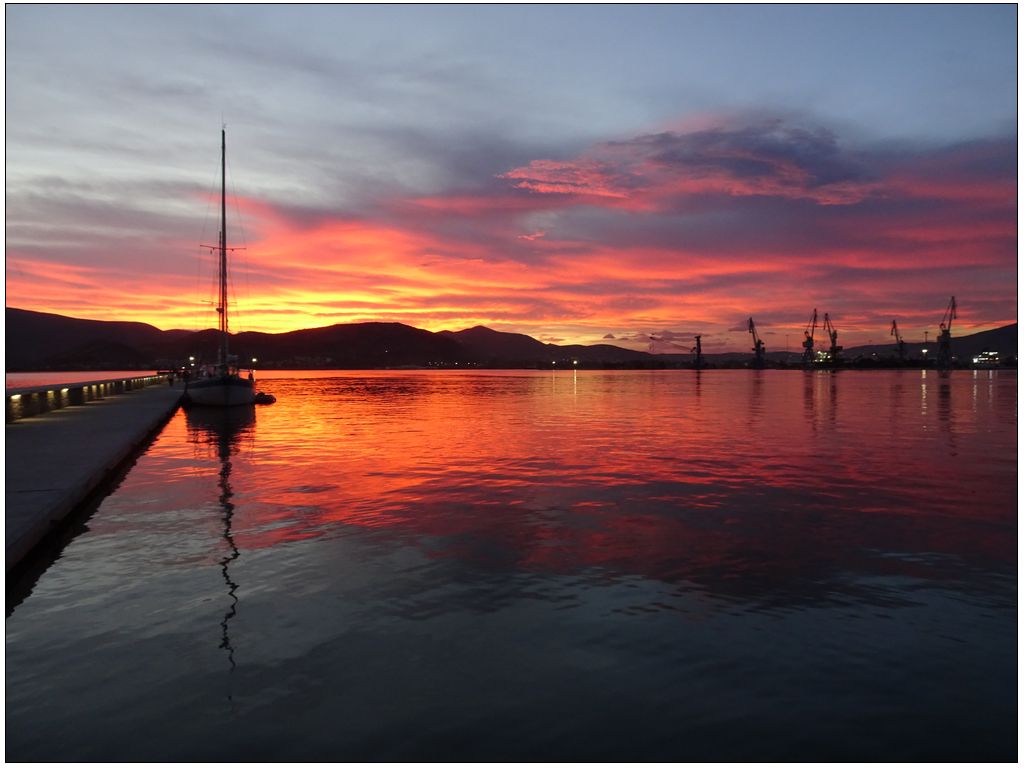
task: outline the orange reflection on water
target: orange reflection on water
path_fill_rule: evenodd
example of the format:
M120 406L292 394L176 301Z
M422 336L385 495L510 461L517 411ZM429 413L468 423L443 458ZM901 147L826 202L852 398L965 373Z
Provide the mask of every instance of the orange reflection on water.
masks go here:
M279 397L275 405L250 411L228 424L192 411L173 420L162 443L186 437L195 454L180 467L191 489L212 503L223 495L224 467L230 465L234 542L241 552L357 530L375 530L437 558L514 563L517 568L567 574L595 566L670 581L699 581L727 591L732 581L777 583L850 566L873 551L922 551L1012 559L1012 543L998 527L978 528L965 538L963 524L1013 519L1015 458L1015 378L981 393L972 373L740 371L605 372L380 372L309 373L317 378L278 378L265 372L261 386ZM215 543L220 521L213 514L208 530ZM936 408L921 409L922 397L936 401Z

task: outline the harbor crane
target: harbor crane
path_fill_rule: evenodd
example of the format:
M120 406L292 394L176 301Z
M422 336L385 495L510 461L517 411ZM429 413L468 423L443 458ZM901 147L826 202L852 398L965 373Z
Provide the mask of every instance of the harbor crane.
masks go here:
M812 317L804 331L805 338L802 344L804 350L802 360L804 366L809 366L813 363L814 349L814 334L817 324L817 310L815 307Z
M837 345L838 332L832 324L828 313L826 312L824 316L823 328L828 335L830 342L829 355L830 361L834 364L839 362L839 354L843 348Z
M951 296L950 301L942 320L940 324L940 332L938 340L938 355L937 366L940 368L949 368L952 364L951 335L952 325L952 321L958 317L956 313L957 307L955 296Z
M897 345L897 351L898 357L901 362L905 361L906 357L906 352L905 343L899 331L896 320L894 318L891 328L890 335L895 337Z
M696 347L688 348L673 341L660 338L654 335L648 334L648 338L652 341L670 345L684 350L688 350L690 354L696 354L695 367L699 370L703 365L702 353L701 346L701 335L695 335Z
M757 333L755 324L751 316L748 320L748 330L751 334L754 345L752 349L755 355L753 363L753 367L758 368L763 368L765 364L765 347L764 343L759 337Z

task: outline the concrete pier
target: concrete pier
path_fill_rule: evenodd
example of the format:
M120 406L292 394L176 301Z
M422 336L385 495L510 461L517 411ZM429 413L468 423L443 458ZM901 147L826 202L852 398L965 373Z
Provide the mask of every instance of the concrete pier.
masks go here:
M73 405L80 405L86 402L125 392L158 384L166 384L166 375L147 374L143 375L96 380L15 388L6 388L5 393L5 422L10 422Z
M176 411L183 391L182 383L169 387L165 377L150 377L149 386L105 388L102 399L89 400L7 422L5 429L5 489L6 569L8 573L94 490L114 473L123 462ZM8 419L10 415L12 391L8 391ZM48 390L60 391L65 385L58 385Z

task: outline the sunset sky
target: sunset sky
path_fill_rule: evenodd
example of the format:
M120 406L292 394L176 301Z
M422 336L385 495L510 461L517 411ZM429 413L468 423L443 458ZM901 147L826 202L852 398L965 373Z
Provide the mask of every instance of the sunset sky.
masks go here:
M647 350L651 333L689 345L698 332L708 352L749 348L746 319L753 316L770 351L797 349L811 311L829 312L844 345L887 342L894 317L908 338L934 337L951 294L961 307L954 336L1017 321L1016 6L969 6L44 6L8 6L6 15L6 306L94 319L139 320L165 329L213 327L213 261L198 245L216 242L221 124L228 132L229 238L234 246L232 330L280 331L370 320L397 321L434 331L483 325L560 343L611 343Z

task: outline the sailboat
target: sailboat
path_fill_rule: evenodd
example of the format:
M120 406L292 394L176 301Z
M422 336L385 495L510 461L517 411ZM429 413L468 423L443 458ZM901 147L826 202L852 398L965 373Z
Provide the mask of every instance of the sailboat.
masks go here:
M186 382L185 399L191 404L222 407L253 404L255 400L255 383L251 369L246 379L240 375L236 356L229 355L227 267L227 253L230 249L227 245L226 206L226 133L222 127L221 188L221 222L218 246L204 246L216 251L219 255L218 286L218 324L219 340L216 364L201 368L196 377Z

